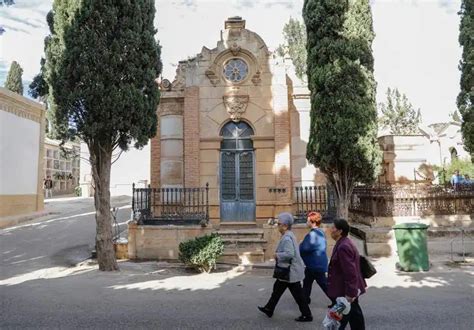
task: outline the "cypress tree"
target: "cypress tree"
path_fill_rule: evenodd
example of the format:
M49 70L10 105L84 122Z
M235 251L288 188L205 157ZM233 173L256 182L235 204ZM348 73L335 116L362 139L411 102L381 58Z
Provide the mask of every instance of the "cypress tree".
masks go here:
M114 1L98 0L55 0L47 20L50 27L50 34L46 39L46 80L49 86L49 109L52 113L53 125L58 135L64 141L78 137L87 144L90 154L90 160L95 188L94 200L96 211L96 244L99 270L114 270L118 268L115 257L112 239L112 225L110 209L110 176L112 152L118 148L126 151L132 142L136 148L142 148L156 133L157 118L156 111L159 100L159 91L155 81L161 71L160 48L154 37L156 31L153 24L155 9L153 0L118 0Z
M22 78L23 70L19 64L15 61L13 61L8 72L5 84L5 88L9 90L18 94L23 95L23 87Z
M308 85L311 92L311 121L309 142L307 148L307 159L324 173L335 190L337 202L337 215L347 219L349 203L354 186L358 183L373 183L379 170L381 155L377 142L377 115L375 95L376 85L373 75L374 63L371 46L374 36L369 0L304 0L303 15L307 31L307 50L308 54L307 65Z
M474 81L474 0L463 0L461 6L460 14L461 18L459 42L463 49L462 56L459 67L461 71L460 88L460 92L457 98L457 105L462 117L462 131L465 148L471 155L472 162L474 162Z

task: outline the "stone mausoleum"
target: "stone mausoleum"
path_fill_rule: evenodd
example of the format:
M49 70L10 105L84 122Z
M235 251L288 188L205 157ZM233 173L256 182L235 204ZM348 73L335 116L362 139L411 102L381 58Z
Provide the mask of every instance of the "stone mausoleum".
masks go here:
M310 125L310 108L309 91L304 83L295 76L291 61L273 54L259 35L245 28L245 21L240 17L232 17L226 20L216 47L212 49L205 47L193 58L179 62L174 81L163 79L161 83L161 100L157 111L158 117L158 134L151 142L151 187L156 189L146 193L146 201L142 193L135 194L135 202L152 201L147 210L153 214L161 212L168 207L167 215L181 212L178 205L172 209L169 204L186 204L191 213L196 197L191 188L208 189L197 197L200 204L196 208L207 214L207 226L202 228L181 222L181 226L138 226L130 225L129 252L132 258L177 258L177 242L210 231L229 229L255 229L253 238L262 239L261 249L267 250L270 239L261 231L269 220L284 210L297 213L298 205L301 213L303 207L302 200L305 196L319 205L313 204L310 209L325 208L327 199L324 176L306 161L305 157ZM296 192L297 187L312 187L312 190ZM317 190L313 186L320 186L325 189Z

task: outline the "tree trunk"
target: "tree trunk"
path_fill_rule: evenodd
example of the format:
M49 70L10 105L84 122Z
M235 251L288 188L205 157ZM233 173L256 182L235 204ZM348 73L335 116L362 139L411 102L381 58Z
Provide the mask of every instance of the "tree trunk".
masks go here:
M113 236L110 201L110 185L111 163L112 151L107 150L100 146L89 146L92 171L95 184L94 194L94 198L96 213L96 243L97 257L100 271L111 271L118 270L113 243Z
M350 177L347 172L341 170L341 173L334 173L330 178L335 190L336 196L336 217L339 219L344 219L348 221L350 201L354 186Z
M336 215L338 219L343 219L348 220L349 210L350 196L338 196L336 201L337 205Z

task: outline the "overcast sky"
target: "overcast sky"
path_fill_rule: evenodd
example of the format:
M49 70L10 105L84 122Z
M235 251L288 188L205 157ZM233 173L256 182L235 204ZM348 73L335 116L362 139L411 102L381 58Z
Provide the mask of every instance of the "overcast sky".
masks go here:
M459 76L458 65L461 54L458 38L460 0L372 0L372 7L376 37L373 46L375 61L375 77L378 83L377 94L378 101L384 101L387 87L397 87L406 94L415 107L421 109L425 124L449 120L448 114L456 109L455 102L459 87ZM282 41L282 28L290 17L301 18L302 0L166 0L156 0L157 14L155 24L158 29L158 38L163 47L162 56L164 67L163 77L173 80L175 72L175 64L180 60L199 53L203 45L210 48L215 47L226 18L232 16L242 16L246 21L246 27L258 33L273 51ZM0 38L0 86L4 83L6 72L12 60L17 60L24 69L24 81L29 82L38 71L40 59L43 54L43 41L48 32L45 17L51 6L53 0L16 0L16 5L9 7L0 7L0 24L6 31Z

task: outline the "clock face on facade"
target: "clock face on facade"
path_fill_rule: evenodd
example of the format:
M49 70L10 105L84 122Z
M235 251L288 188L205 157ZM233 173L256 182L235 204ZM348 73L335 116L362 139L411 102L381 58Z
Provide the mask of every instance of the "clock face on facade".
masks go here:
M224 67L223 72L226 79L232 82L237 83L242 81L247 77L248 73L248 66L246 62L241 59L238 58L234 58L229 60L224 64Z

